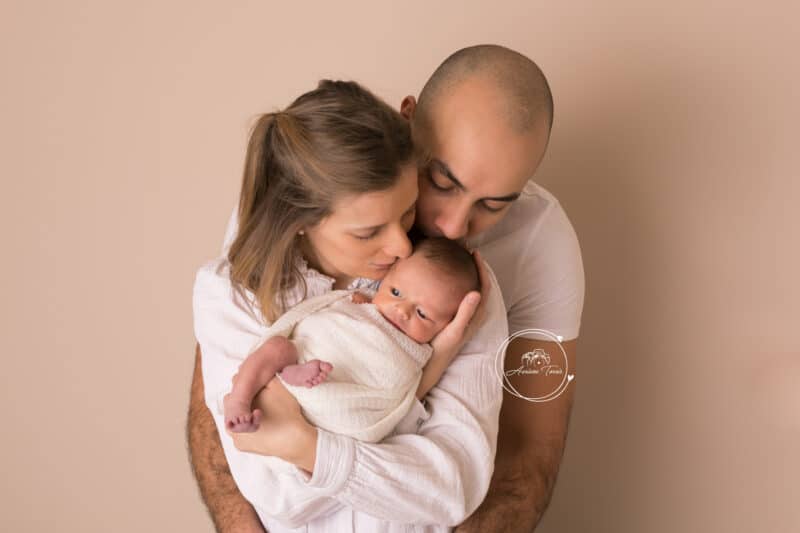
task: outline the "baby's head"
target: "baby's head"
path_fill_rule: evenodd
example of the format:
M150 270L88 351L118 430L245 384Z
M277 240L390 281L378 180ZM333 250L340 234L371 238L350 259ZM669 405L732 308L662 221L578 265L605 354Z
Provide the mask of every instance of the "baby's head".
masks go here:
M417 243L411 256L396 263L383 279L379 289L372 302L386 319L418 343L427 343L453 319L464 296L472 290L480 291L479 275L473 256L458 243L444 238L430 238Z

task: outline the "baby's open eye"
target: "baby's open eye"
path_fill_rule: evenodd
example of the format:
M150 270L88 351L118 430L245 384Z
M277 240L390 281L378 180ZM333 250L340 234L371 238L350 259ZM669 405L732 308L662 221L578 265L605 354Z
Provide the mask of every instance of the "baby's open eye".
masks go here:
M400 296L400 292L399 290L395 288L391 288L390 291L390 292L393 296L398 297Z
M427 317L418 307L417 312L418 316L423 319L427 319Z

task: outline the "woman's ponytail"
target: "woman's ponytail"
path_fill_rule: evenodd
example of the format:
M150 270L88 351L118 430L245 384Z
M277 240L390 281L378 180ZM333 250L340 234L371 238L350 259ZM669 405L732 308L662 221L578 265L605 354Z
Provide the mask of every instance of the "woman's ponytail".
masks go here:
M265 197L268 186L268 174L267 170L272 157L272 148L270 139L275 121L275 113L268 113L260 116L252 129L247 149L238 212L238 225L240 229L246 227L252 218L256 207Z

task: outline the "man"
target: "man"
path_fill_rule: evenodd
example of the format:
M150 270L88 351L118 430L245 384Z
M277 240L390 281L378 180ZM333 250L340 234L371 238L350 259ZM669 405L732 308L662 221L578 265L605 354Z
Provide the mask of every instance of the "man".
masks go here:
M555 198L530 180L544 155L553 119L552 97L544 75L530 59L503 47L487 45L462 49L451 56L436 70L416 100L410 96L405 98L400 110L411 122L413 138L427 157L420 173L416 226L426 234L466 240L469 246L478 248L495 273L506 304L509 333L539 327L565 339L560 346L545 335L527 334L512 339L506 352L506 369L516 368L525 353L552 354L555 360L563 347L569 371L574 373L577 339L583 302L584 282L579 245L569 221ZM456 528L456 532L532 531L549 503L562 455L575 386L574 381L548 402L532 402L520 397L542 396L541 382L522 372L508 379L518 395L508 393L503 396L494 472L486 498L468 518ZM193 464L203 496L220 531L263 531L256 513L239 492L227 468L213 420L203 402L202 377L196 363L188 427Z

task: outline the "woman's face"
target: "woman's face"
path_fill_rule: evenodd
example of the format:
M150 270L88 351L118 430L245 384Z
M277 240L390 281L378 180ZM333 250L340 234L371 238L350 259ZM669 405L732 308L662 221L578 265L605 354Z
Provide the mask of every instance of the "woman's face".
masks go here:
M406 234L414 223L418 186L416 165L412 163L403 168L394 187L384 191L344 195L335 202L332 213L315 226L305 230L304 253L311 266L341 283L357 277L382 279L397 259L408 257L413 250Z

